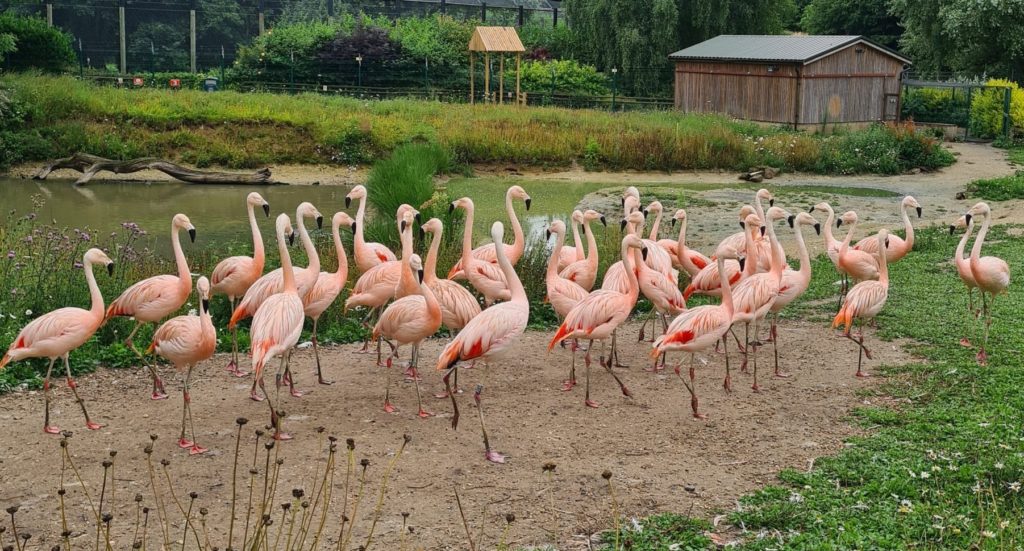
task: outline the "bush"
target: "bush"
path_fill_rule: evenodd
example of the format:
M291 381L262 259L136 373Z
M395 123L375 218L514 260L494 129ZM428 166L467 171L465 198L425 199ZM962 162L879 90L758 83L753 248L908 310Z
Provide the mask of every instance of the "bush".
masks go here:
M17 46L15 36L9 33L0 33L0 63L2 63L7 55L17 51Z
M970 109L967 99L965 90L957 89L925 88L913 88L904 94L902 101L902 116L918 122L932 122L949 123L964 127L968 125Z
M1010 125L1015 126L1024 126L1024 91L1015 82L1002 79L992 79L986 82L986 86L997 86L1002 88L985 89L974 94L971 104L971 131L975 136L993 138L1003 134L1005 99L1005 88L1009 87L1011 91L1010 116Z
M856 174L860 173L897 174L914 169L933 170L953 164L955 160L952 154L941 146L941 142L932 137L917 131L912 122L894 124L876 125L865 131L837 135L824 139L820 153L814 162L813 170L834 174Z
M991 201L1002 201L1014 199L1024 199L1024 171L1018 170L1016 174L997 178L975 180L968 185L967 190L972 196Z
M76 62L76 57L72 47L72 40L70 36L55 28L51 28L41 19L29 17L22 17L11 14L0 14L0 35L12 36L19 55L8 57L5 62L7 69L18 71L33 69L55 73L65 70ZM0 52L0 58L4 57Z
M593 66L582 64L574 60L531 60L522 63L521 72L521 86L524 91L536 93L550 93L554 78L555 93L571 95L610 95L606 77L597 71ZM505 74L506 82L514 82L515 74L514 64Z

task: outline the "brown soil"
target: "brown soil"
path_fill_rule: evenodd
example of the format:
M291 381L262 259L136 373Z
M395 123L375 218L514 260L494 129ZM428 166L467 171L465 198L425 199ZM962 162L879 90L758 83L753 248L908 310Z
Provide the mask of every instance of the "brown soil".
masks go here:
M415 548L440 549L468 547L452 491L457 485L474 535L484 525L481 549L495 548L509 511L517 516L507 541L514 545L556 543L561 549L586 548L588 536L611 526L611 504L601 472L610 469L625 519L666 511L705 517L734 508L736 498L773 481L781 468L807 469L814 458L834 453L858 430L846 421L851 408L875 402L857 395L876 379L855 379L856 346L831 334L825 325L791 321L781 325L781 359L793 378L771 378L771 348L762 350L762 393L750 391L751 376L734 371L734 393L722 390L722 357L698 369L697 385L706 421L692 419L687 392L670 369L654 375L643 371L650 345L635 343L636 323L624 329L622 356L634 366L617 371L635 396L624 399L610 377L595 365L592 384L598 410L583 407L583 365L578 362L580 386L569 394L558 390L568 365L568 351L545 352L548 333L528 332L516 346L517 356L497 364L460 372L463 388L485 383L484 409L493 446L510 457L505 466L485 462L475 407L468 391L459 400L463 415L458 431L450 428L450 403L429 396L440 387L439 376L429 367L444 342L435 339L423 345L424 398L438 417L417 419L413 384L400 381L400 371L375 368L373 356L354 354L355 345L328 349L322 354L327 375L339 382L329 387L312 387L313 356L309 348L296 352L293 362L304 398L282 398L287 428L296 439L281 446L280 498L301 486L309 496L315 469L323 472L321 439L329 433L341 438L334 504L326 532L330 546L335 541L344 477L344 438L355 438L356 460L366 457L371 463L352 548L365 542L381 475L406 433L413 437L392 476L374 541L379 549L398 549L403 512L409 512ZM222 370L227 358L220 356L198 368L192 391L198 442L211 448L208 454L192 457L175 446L181 407L180 393L161 403L148 399L149 383L142 370L103 370L78 382L94 416L109 426L97 432L85 431L77 408L62 384L56 392L55 421L74 431L71 447L94 501L98 495L106 451L117 449L114 548L129 548L134 518L133 494L144 493L146 505L153 505L142 451L151 432L159 435L153 461L168 457L179 500L192 490L200 493L197 507L209 507L208 524L214 544L224 548L230 500L235 421L241 415L254 421L245 427L240 485L244 496L253 449L252 430L266 421L267 407L247 400L248 379L233 379ZM60 533L56 493L60 470L58 438L41 432L42 395L38 392L17 392L0 397L0 422L7 430L0 448L0 506L20 505L19 523L39 549L52 547ZM80 545L93 545L91 513L78 486L69 484L69 521ZM907 362L911 357L895 343L880 343L870 334L866 340L876 356L866 366ZM401 411L388 415L381 410L385 374L393 377L392 398ZM179 540L184 530L182 515L173 514L172 540ZM150 523L150 546L159 539L155 511ZM558 465L550 480L541 473L545 461ZM319 438L314 429L321 425L329 429Z

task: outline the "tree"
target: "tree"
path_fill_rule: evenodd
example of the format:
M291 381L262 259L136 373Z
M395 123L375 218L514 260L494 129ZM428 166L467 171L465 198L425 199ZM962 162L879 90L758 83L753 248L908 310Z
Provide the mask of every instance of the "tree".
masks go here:
M9 33L0 33L0 62L1 64L7 54L17 51L16 40L14 35Z
M801 28L809 34L834 35L863 35L878 43L893 48L897 47L899 38L902 33L898 18L888 12L888 0L812 0L806 7L801 18Z
M127 47L132 70L166 71L185 70L189 68L189 59L188 32L185 26L152 21L140 24L129 36Z
M796 16L797 8L794 0L679 0L678 19L678 32L682 40L680 46L684 47L695 44L721 34L780 34L787 28Z
M65 70L75 62L76 58L71 45L71 37L57 29L49 27L45 20L34 17L24 17L11 14L0 14L0 35L8 35L12 37L20 55L9 57L5 63L9 70L19 70L36 69L49 72L59 72Z

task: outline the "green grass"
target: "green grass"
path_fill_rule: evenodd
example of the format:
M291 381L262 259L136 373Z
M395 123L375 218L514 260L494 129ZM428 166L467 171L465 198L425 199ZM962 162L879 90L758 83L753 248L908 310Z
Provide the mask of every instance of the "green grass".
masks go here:
M968 185L967 189L970 194L975 197L990 201L1003 201L1013 199L1024 199L1024 171L1018 170L1015 174L1006 176L988 179L979 179L972 182Z
M1013 163L1020 165L1024 165L1024 146L1019 146L1008 149L1008 160Z

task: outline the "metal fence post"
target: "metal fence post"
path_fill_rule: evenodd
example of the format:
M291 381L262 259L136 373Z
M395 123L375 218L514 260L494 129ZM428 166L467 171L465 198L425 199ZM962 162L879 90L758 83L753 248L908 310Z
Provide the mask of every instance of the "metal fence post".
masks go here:
M196 72L196 53L197 49L196 40L196 0L191 0L189 13L190 33L190 72L194 75Z
M120 57L120 70L121 74L127 74L126 61L126 25L125 21L126 17L126 0L121 0L119 3L119 35Z
M518 8L518 27L521 28L524 26L525 10L524 6L521 3Z
M49 1L46 4L46 15L47 23L49 27L53 27L53 3Z
M440 0L440 9L442 14L445 15L447 14L447 4L446 0Z
M335 7L334 0L327 0L327 13L329 22L333 22L335 14Z
M486 22L487 18L487 6L486 2L481 2L481 22Z
M559 9L557 7L552 9L553 28L557 28L558 24L558 13Z
M264 1L265 0L258 0L257 6L258 18L258 36L262 36L265 31Z

